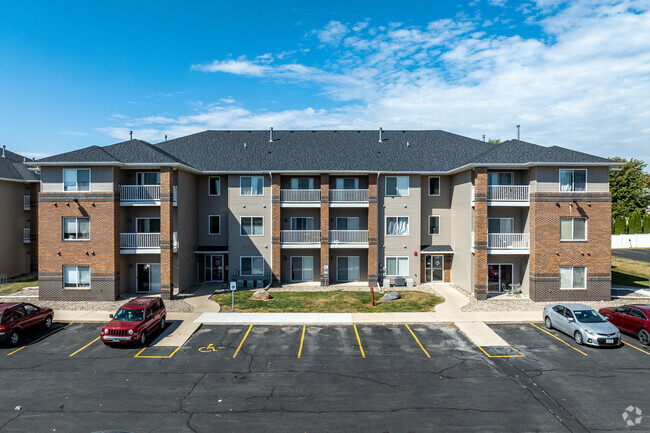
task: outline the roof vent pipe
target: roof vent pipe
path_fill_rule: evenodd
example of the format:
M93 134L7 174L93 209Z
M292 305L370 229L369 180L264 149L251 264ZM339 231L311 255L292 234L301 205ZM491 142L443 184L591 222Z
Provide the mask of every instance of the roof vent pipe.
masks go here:
M269 142L273 142L273 127L270 127L269 130Z
M379 127L379 140L377 140L381 143L382 141L382 137L383 139L382 135L383 129L382 127Z
M130 140L134 139L133 138L133 131L132 130L128 133L130 133Z
M485 141L486 135L484 134L482 134L482 139L484 143Z
M167 141L167 137L168 137L166 133L164 137L165 139L165 143Z
M6 145L3 145L2 152L2 158L5 158L6 157L5 154Z
M516 125L517 131L517 140L520 140L520 124L518 124Z

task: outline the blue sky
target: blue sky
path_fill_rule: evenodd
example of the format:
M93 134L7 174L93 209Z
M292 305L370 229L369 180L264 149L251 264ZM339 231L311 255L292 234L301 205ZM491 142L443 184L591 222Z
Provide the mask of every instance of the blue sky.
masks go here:
M352 2L348 1L304 2L131 2L12 2L0 0L0 144L30 156L44 156L92 145L106 145L127 139L131 129L135 137L155 142L208 129L376 129L441 129L472 137L514 138L516 124L522 124L522 139L544 145L558 145L604 156L650 158L650 0L638 1L473 0L468 2Z

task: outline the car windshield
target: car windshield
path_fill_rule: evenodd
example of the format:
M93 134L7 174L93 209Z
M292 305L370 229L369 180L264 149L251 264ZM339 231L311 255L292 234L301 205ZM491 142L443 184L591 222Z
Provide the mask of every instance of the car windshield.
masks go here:
M604 317L601 314L594 310L578 310L574 311L577 321L584 323L601 323L606 321Z
M142 321L144 317L144 311L141 309L134 310L132 309L119 309L115 315L113 319L120 321Z

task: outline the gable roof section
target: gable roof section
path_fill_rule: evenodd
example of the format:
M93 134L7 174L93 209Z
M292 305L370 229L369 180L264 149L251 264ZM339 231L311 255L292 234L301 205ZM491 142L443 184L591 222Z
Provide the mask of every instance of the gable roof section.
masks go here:
M40 180L39 175L29 169L23 162L27 158L5 149L5 158L2 158L0 152L0 179L7 179L19 181L30 181L34 182Z
M492 150L472 160L473 164L515 164L538 163L601 163L615 165L611 160L604 158L556 146L545 147L519 140L508 140L499 144Z

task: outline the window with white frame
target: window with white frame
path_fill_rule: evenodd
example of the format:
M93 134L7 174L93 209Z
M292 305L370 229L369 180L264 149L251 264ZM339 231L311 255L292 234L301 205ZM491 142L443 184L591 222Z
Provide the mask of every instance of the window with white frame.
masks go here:
M429 177L428 180L428 195L431 196L439 196L440 194L440 177L436 176L434 177Z
M385 196L409 196L409 176L387 176L385 180Z
M561 192L582 192L586 191L587 173L587 169L559 169L559 180L560 188L559 186Z
M433 216L433 215L428 217L429 227L429 234L432 235L436 235L440 234L440 217L438 216Z
M90 288L90 266L63 266L64 288Z
M582 266L560 266L560 289L586 289L586 267Z
M359 230L359 217L336 217L336 230Z
M160 172L136 172L137 181L137 185L160 185Z
M314 189L314 179L312 178L292 178L291 181L291 189L308 190Z
M587 240L587 219L580 217L562 217L560 220L560 240L565 241L583 241Z
M240 276L262 276L264 273L264 258L261 256L255 256L251 257L240 257Z
M69 192L73 192L90 191L90 169L63 169L63 190Z
M209 215L209 235L219 235L221 231L221 224L220 226L221 219L220 215Z
M409 261L408 257L386 257L386 276L401 276L405 277L409 275Z
M209 186L209 196L219 196L220 194L220 177L218 176L212 176L208 178Z
M86 217L63 217L63 240L90 240L90 218Z
M314 219L311 217L291 217L291 230L314 230Z
M240 176L240 195L245 196L263 196L264 177L262 176Z
M407 236L409 233L409 217L386 217L386 236Z
M263 217L241 217L241 227L240 234L243 236L263 236Z

